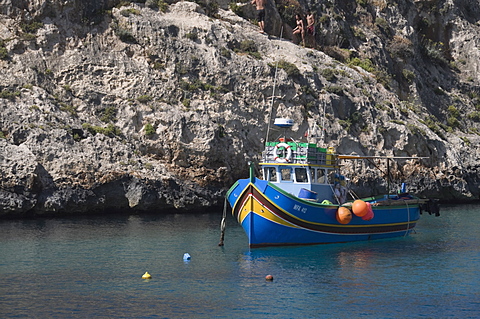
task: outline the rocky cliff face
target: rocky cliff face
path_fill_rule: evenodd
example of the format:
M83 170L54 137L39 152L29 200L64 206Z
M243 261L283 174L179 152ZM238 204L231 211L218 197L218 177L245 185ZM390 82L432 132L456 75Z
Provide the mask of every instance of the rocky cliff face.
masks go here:
M423 195L449 200L470 200L479 198L480 135L479 6L476 1L400 1L394 5L388 2L335 1L316 6L312 3L291 1L296 10L314 9L317 19L316 49L302 47L282 38L292 38L287 23L291 15L282 2L268 2L267 35L260 34L256 25L248 20L254 17L253 7L210 2L106 1L53 0L19 1L1 0L0 5L0 216L13 216L88 213L125 210L205 209L223 204L223 195L232 182L247 175L246 162L260 158L272 107L273 115L293 118L296 123L290 135L300 141L309 127L321 126L326 134L323 143L336 148L339 153L367 155L428 156L422 161L404 161L393 166L396 181L409 183L411 190ZM374 171L385 168L385 163L346 163L343 172L351 177L357 193L386 190L386 183ZM274 101L272 106L275 66L279 66ZM272 131L270 137L274 138L281 132Z

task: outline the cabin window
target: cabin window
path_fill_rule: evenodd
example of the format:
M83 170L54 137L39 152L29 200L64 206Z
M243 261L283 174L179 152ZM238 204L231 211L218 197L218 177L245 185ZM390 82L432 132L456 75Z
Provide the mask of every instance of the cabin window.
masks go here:
M266 167L268 168L264 168L265 179L268 181L276 182L277 180L276 169L273 167Z
M283 168L279 171L281 171L281 177L282 181L292 181L292 179L291 168Z
M316 172L317 174L317 178L316 182L320 184L324 184L325 182L325 171L322 169L317 169Z
M306 168L295 168L295 178L296 182L301 183L307 183L308 181L307 172Z

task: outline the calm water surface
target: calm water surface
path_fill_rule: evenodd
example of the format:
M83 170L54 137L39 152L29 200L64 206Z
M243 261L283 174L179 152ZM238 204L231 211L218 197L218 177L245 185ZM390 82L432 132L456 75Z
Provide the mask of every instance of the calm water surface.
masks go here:
M0 318L278 318L480 318L480 204L453 207L442 207L442 216L436 217L424 214L417 226L416 233L404 238L355 243L297 247L267 248L249 250L244 232L230 216L227 222L225 247L218 247L221 211L200 215L134 216L0 221ZM151 280L140 279L147 270L152 276ZM187 251L192 259L184 263L183 256ZM267 274L274 276L272 283L265 280Z

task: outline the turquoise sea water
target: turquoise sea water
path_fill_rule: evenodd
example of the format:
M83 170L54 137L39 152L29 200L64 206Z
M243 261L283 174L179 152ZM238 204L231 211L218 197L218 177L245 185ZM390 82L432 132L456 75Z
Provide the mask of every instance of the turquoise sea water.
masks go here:
M219 247L221 211L198 215L188 214L88 217L65 219L47 219L12 221L0 221L0 318L348 318L480 318L480 204L451 207L443 207L440 218L423 214L414 234L405 238L330 245L249 249L243 231L229 215L224 247ZM152 276L151 281L140 278L147 270ZM183 254L188 252L192 259L184 262ZM265 281L265 275L273 275L274 281Z

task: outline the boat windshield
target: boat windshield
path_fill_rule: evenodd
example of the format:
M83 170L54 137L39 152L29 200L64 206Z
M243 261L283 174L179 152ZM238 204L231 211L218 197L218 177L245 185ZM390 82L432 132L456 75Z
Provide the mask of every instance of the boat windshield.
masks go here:
M281 180L284 181L292 181L292 175L291 168L281 168L280 171Z
M302 167L298 167L296 168L295 169L295 179L297 183L308 183L307 169Z
M333 184L335 180L335 171L331 169L327 168L303 167L293 167L285 166L281 167L275 166L267 166L262 168L263 175L263 179L272 182L290 182L301 183L324 184L330 183Z
M320 184L324 184L325 182L325 170L323 169L316 169L316 183Z
M277 175L275 167L265 167L264 170L264 179L268 181L276 182L277 180Z

